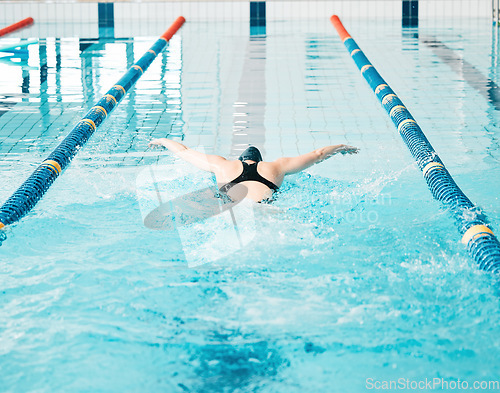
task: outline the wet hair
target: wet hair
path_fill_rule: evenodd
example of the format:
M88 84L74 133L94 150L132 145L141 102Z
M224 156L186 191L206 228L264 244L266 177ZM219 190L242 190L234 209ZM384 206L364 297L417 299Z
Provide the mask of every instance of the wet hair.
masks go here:
M256 147L252 146L250 146L240 155L238 159L241 161L251 160L257 162L264 161L260 152Z

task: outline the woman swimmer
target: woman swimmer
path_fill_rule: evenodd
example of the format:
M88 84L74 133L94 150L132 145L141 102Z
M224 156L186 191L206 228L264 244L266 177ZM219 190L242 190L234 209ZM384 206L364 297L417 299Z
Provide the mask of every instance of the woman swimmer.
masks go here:
M261 202L272 197L272 195L282 183L285 176L291 174L299 172L336 154L356 154L359 150L358 148L342 144L323 147L302 155L294 157L283 157L271 162L264 162L258 148L252 146L248 147L237 160L227 160L221 156L204 154L189 148L178 142L165 138L151 140L148 147L161 146L167 148L184 160L194 165L200 169L214 173L218 185L221 185L218 192L229 196L232 200L239 199L238 195L242 195L235 186L240 184L245 186L245 197L257 202Z

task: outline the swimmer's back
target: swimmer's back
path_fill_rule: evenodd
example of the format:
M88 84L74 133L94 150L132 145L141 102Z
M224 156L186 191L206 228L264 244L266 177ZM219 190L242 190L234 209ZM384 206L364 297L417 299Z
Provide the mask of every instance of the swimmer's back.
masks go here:
M216 180L219 187L229 183L242 174L243 168L242 162L238 160L226 160L226 162L215 171ZM261 161L257 163L257 173L261 176L278 187L280 187L284 179L284 175L276 161L270 162ZM256 202L259 202L272 196L273 190L266 185L258 181L249 180L237 183L246 187L246 197ZM229 190L228 195L234 194L239 191L235 190Z

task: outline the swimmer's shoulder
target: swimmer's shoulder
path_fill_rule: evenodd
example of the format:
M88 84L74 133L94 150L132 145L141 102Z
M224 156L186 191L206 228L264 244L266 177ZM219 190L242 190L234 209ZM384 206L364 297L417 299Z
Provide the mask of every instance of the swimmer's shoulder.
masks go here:
M281 172L283 169L283 164L284 162L282 158L278 158L277 160L271 161L261 161L259 164L259 171L261 168L270 171L277 172Z
M258 171L260 175L267 179L271 181L278 186L280 186L282 182L284 177L284 173L281 166L279 159L275 161L263 161L259 162L258 167Z

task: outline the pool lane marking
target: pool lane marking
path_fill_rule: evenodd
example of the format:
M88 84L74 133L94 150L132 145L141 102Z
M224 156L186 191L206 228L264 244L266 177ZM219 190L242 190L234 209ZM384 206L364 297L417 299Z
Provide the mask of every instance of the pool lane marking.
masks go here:
M500 87L491 79L487 77L477 68L462 57L455 53L455 51L433 36L422 36L420 38L421 42L428 46L441 61L446 64L469 84L473 88L481 94L488 102L492 102L496 110L500 110Z

